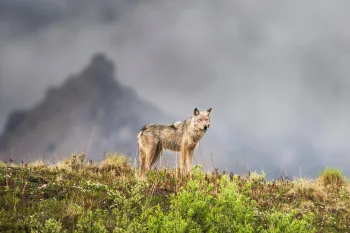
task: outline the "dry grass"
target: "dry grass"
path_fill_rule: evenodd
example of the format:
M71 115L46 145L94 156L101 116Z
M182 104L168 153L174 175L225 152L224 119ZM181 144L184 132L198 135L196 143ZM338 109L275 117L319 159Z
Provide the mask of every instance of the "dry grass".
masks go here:
M142 180L138 179L138 169L132 165L131 161L127 156L113 153L107 154L105 160L99 163L86 161L84 152L50 165L41 160L34 161L25 166L21 164L12 164L0 162L0 202L10 215L3 215L13 222L24 221L23 216L43 210L37 208L49 202L52 206L53 210L47 209L53 217L62 218L63 223L68 229L70 223L76 221L80 211L85 211L96 208L108 210L109 206L105 189L110 190L116 190L130 199L137 194L130 190L139 185L143 187L140 193L149 206L159 205L166 209L169 204L169 195L178 193L185 184L193 178L187 176L181 177L175 169L155 169L147 173ZM273 181L266 181L264 173L260 174L253 172L243 175L229 174L230 181L236 183L240 191L256 202L260 212L267 213L272 210L288 213L304 214L311 211L315 216L315 223L318 228L319 232L350 232L350 185L347 179L336 169L326 170L317 178L298 178L291 181L282 177ZM211 186L210 192L215 198L220 188L220 181L224 174L215 169L214 171L205 173L202 181ZM65 202L65 209L59 206L61 202ZM2 222L0 217L0 231Z
M35 160L27 164L27 166L31 167L44 168L49 166L47 161L45 161L41 159L36 159L38 160Z

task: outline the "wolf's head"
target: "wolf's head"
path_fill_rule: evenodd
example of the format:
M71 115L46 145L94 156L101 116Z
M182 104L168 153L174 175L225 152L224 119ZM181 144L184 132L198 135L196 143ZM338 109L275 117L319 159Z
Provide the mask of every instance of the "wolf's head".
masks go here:
M205 131L210 127L210 113L212 109L212 108L207 109L209 110L200 111L196 108L195 107L192 117L192 122L193 126L196 130L200 130Z

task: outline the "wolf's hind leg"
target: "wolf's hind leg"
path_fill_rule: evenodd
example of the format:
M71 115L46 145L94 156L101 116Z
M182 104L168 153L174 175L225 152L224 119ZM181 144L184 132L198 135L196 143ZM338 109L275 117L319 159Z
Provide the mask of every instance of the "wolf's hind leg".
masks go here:
M146 155L143 149L139 147L138 149L139 157L140 171L141 175L144 173L145 169Z
M150 164L150 168L152 168L154 165L159 159L162 154L163 150L162 145L161 147L161 143L158 143L156 147L154 155Z
M145 147L145 155L146 153L145 160L145 169L148 170L152 168L152 161L154 160L156 149L156 144L151 144L153 145L149 145L146 149Z

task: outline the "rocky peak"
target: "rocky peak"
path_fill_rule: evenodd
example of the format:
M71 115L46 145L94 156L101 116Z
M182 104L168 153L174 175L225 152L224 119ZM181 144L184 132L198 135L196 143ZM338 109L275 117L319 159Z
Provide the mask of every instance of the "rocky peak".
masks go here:
M21 110L14 112L9 118L4 132L0 139L0 157L19 159L38 157L50 158L54 155L66 155L76 151L85 151L91 137L94 136L90 146L89 158L100 158L106 149L116 151L136 153L136 136L140 128L145 124L163 119L164 115L148 103L140 99L133 90L120 84L115 77L115 64L102 53L98 53L93 55L89 63L80 73L70 76L61 87L53 87L49 88L44 99L31 109L27 111Z
M112 82L116 82L115 75L115 67L114 63L110 60L102 53L98 53L94 55L90 61L90 64L84 69L81 75L82 78L87 79L91 81L98 82L107 82L111 83Z

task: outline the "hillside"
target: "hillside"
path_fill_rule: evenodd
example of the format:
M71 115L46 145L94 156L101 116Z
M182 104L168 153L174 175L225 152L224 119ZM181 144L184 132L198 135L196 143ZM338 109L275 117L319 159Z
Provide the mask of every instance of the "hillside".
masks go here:
M321 176L314 179L303 179L289 180L282 177L273 181L266 181L264 173L260 174L254 172L241 176L216 171L204 173L199 166L194 168L193 177L180 177L176 170L164 168L147 172L145 179L139 179L137 171L126 157L114 154L108 154L105 159L99 163L86 162L84 154L75 154L69 159L53 165L48 165L41 162L18 164L0 162L0 232L131 232L281 232L285 233L304 232L350 232L350 183L337 169L326 169Z
M11 158L17 161L39 158L47 159L70 155L74 151L87 153L90 159L102 159L105 151L117 151L131 155L136 154L136 135L142 126L153 121L161 122L165 115L154 107L139 98L132 89L126 87L119 83L115 73L115 65L104 54L98 53L93 56L90 63L80 73L70 76L61 87L53 87L49 89L41 102L29 110L20 110L13 113L9 118L3 134L0 138L0 158L7 159Z

